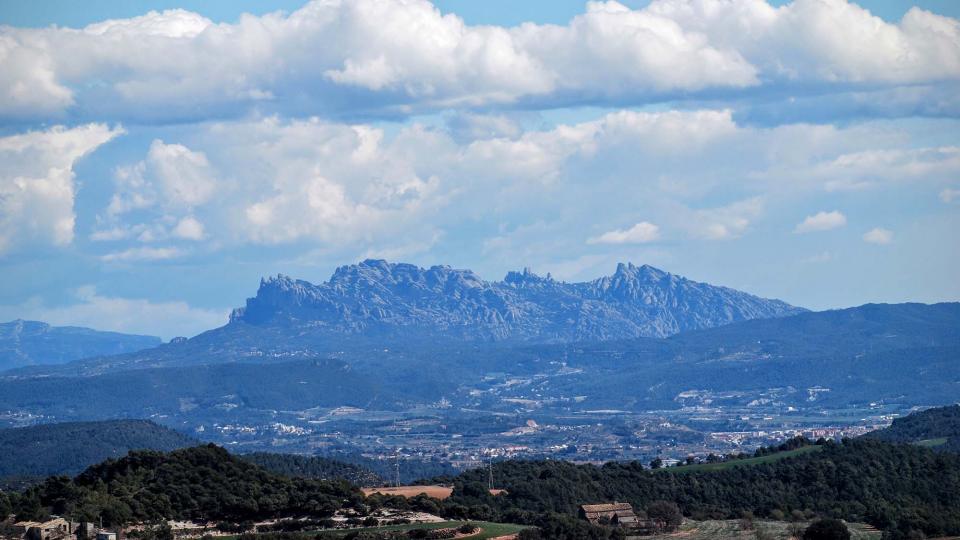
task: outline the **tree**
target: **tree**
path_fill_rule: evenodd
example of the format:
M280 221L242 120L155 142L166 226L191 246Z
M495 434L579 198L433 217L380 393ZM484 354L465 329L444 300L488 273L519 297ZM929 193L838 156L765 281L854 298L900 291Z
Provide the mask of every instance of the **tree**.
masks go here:
M662 467L663 463L662 459L658 457L654 459L649 464L651 469L658 469Z
M846 524L842 521L835 519L822 519L812 523L803 533L803 540L849 540L851 536Z
M753 513L749 511L745 511L742 515L739 525L740 525L740 529L746 531L753 530L754 526L754 517Z
M683 516L678 506L672 502L660 500L652 503L648 506L646 512L649 519L659 522L664 532L671 532L677 529L682 522Z
M12 511L12 507L9 500L8 496L4 492L0 491L0 521L6 520L6 517L10 515Z

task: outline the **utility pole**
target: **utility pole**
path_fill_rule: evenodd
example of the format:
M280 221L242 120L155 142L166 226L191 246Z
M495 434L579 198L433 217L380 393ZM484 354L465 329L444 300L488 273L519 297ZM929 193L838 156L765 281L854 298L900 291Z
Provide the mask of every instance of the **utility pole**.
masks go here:
M488 462L488 490L493 490L494 488L492 462L492 455Z
M400 459L399 454L395 454L395 487L400 487Z

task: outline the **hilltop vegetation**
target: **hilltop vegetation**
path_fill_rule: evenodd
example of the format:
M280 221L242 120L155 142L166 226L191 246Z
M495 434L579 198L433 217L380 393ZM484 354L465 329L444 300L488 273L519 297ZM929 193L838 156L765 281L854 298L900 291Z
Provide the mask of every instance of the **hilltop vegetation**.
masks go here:
M674 501L685 515L697 519L737 519L746 511L767 518L781 518L797 512L870 523L878 528L903 531L920 530L929 535L960 534L960 456L935 452L915 446L892 445L872 440L848 440L840 444L827 442L820 451L799 453L779 460L706 471L691 470L684 474L665 474L644 469L641 463L608 463L602 466L578 465L559 461L498 463L494 470L497 487L509 491L506 497L490 497L485 490L486 472L471 470L456 479L454 495L444 502L449 511L482 511L478 518L535 524L551 515L574 516L580 503L621 500L641 509L658 500Z
M897 419L887 428L870 433L866 437L889 442L902 443L918 443L938 450L960 452L960 404L952 406L933 408Z
M34 519L50 514L66 516L79 521L93 521L100 517L109 525L170 519L223 520L236 522L304 514L320 517L329 517L348 500L358 501L363 497L358 489L343 481L323 481L288 477L271 473L253 464L231 455L224 449L210 445L168 452L135 451L118 460L111 459L88 469L74 479L63 476L52 477L20 494L10 495L7 505L21 519Z
M243 459L274 473L292 477L306 478L322 480L344 480L359 486L367 486L380 485L385 481L380 475L362 466L324 457L259 452L239 456Z
M433 512L453 520L481 520L539 526L545 538L609 538L612 531L592 526L574 517L580 504L617 500L627 502L639 510L676 504L685 517L701 520L738 519L747 512L760 518L809 520L816 515L866 523L887 531L891 537L921 531L929 535L960 534L960 456L911 445L895 445L866 438L837 443L821 442L819 451L796 452L796 442L788 443L794 453L776 460L749 462L713 471L692 467L680 475L648 470L638 462L578 465L560 461L505 461L494 466L495 486L508 490L506 495L491 496L487 489L487 471L473 470L454 478L453 496L440 502L422 496L409 499L379 495L364 498L357 488L343 481L325 481L277 475L212 445L162 453L143 450L90 468L74 479L55 476L21 494L0 495L0 513L13 510L22 519L55 513L82 520L101 516L110 524L166 518L241 522L273 517L302 516L324 519L346 506L364 513L383 507ZM310 462L301 462L302 471L310 472Z
M54 424L45 424L20 428L0 429L0 484L20 484L52 475L73 475L108 458L122 457L131 450L144 449L166 451L200 444L195 439L146 420L113 420L97 422L78 422Z

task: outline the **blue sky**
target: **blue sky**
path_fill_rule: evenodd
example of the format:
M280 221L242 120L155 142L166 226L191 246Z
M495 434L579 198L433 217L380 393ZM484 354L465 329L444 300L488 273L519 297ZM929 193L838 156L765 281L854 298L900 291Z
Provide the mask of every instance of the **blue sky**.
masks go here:
M196 12L218 22L235 22L242 12L259 15L279 10L290 12L302 7L303 2L298 0L126 0L88 0L82 3L71 0L46 0L42 2L28 2L6 1L0 4L0 23L9 25L41 27L55 24L60 26L79 27L110 18L134 17L150 11L180 8ZM432 2L445 13L455 13L468 23L512 26L532 21L542 23L563 24L584 10L585 2L577 0L529 0L521 2L510 0L437 0ZM960 6L955 0L920 0L913 2L905 0L866 0L858 3L872 13L889 21L897 21L912 7L916 6L943 15L958 17ZM632 8L642 8L649 4L650 0L632 0L621 3ZM788 4L790 0L777 0L770 3L778 6Z
M0 191L0 319L28 318L164 336L191 335L223 323L229 310L254 293L260 276L281 273L323 282L335 267L368 257L470 268L491 280L523 266L567 280L587 280L611 273L618 261L647 263L676 273L817 309L883 302L959 300L957 233L960 229L960 6L951 1L735 0L664 0L621 3L391 0L246 2L0 2Z

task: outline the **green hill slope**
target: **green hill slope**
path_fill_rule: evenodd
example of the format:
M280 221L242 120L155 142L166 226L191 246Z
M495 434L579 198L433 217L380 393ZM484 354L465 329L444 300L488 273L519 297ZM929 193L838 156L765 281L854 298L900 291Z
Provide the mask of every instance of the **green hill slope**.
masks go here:
M198 444L197 440L146 420L111 420L96 422L77 422L39 425L21 428L0 429L0 480L10 482L13 478L36 477L65 474L72 475L106 459L120 457L135 449L148 449L166 451Z
M960 452L960 405L933 408L897 419L887 428L867 434L866 438L898 443L913 443L943 451Z

